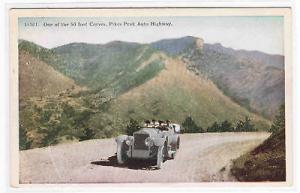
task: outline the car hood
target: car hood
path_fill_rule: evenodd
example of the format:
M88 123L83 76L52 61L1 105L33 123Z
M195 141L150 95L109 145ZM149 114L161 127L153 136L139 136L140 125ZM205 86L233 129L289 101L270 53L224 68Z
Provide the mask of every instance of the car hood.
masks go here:
M143 128L138 131L133 133L136 134L148 134L150 136L155 136L159 135L162 131L158 129L154 128Z

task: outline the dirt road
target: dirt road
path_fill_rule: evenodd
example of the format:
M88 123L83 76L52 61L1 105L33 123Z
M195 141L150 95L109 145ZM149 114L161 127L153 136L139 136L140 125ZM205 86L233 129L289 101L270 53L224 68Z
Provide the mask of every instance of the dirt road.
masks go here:
M203 134L185 134L181 135L181 146L174 160L168 160L163 163L162 169L158 170L155 169L155 163L132 161L122 167L117 165L115 156L116 146L114 139L92 140L76 143L59 145L55 146L24 151L20 151L20 183L78 183L82 182L87 183L110 182L196 182L219 181L235 181L234 177L230 175L229 169L231 160L248 151L254 148L270 135L267 133L205 133Z

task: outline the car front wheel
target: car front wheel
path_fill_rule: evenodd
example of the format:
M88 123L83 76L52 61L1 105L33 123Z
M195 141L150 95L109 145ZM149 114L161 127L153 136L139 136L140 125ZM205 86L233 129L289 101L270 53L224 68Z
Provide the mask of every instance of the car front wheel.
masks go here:
M127 156L125 150L124 151L125 142L122 142L121 144L117 146L117 158L118 164L124 164L127 160Z

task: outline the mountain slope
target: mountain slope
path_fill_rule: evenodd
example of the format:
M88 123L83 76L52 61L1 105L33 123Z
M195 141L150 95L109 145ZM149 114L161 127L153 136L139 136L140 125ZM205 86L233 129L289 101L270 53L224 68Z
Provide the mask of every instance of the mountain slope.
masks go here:
M114 92L117 94L125 91L144 82L153 77L163 68L163 61L158 57L152 57L157 52L149 46L135 43L122 42L118 41L114 41L104 45L100 44L92 45L93 44L76 43L65 45L54 49L53 51L65 59L66 63L63 71L79 83L93 89L113 88Z
M69 77L75 81L79 85L87 87L93 90L100 90L107 89L114 95L124 92L129 89L148 80L156 75L164 66L163 61L158 57L152 57L157 51L148 46L135 43L122 42L118 41L108 43L103 45L99 44L73 43L51 49L47 49L26 40L19 41L19 49L27 52L36 58L52 66L56 70Z
M230 48L226 48L219 44L199 44L199 38L191 37L183 37L185 38L172 39L177 44L181 44L182 46L177 46L178 50L175 52L186 64L189 69L193 71L199 71L213 81L223 92L241 105L252 111L257 112L269 118L273 118L276 111L281 104L284 103L284 57L279 55L271 55L256 51L235 50ZM164 46L164 40L155 43L153 46L167 53L173 53L168 46ZM172 45L169 41L167 45Z
M222 46L219 42L215 44L204 44L205 49L209 50L228 55L233 56L241 60L246 60L250 61L254 63L259 63L259 64L277 68L280 69L284 69L284 57L285 56L273 54L275 55L268 54L258 51L238 50L233 49Z
M37 97L41 97L49 95L54 95L67 90L78 90L79 88L72 79L65 76L52 68L52 67L36 58L30 54L20 49L19 56L19 85L20 91L19 89L20 98Z
M203 127L206 127L210 125L215 121L219 122L224 120L228 120L234 123L238 120L242 120L246 116L250 117L259 129L264 129L268 126L269 122L258 116L249 112L224 95L211 81L200 75L196 75L192 72L186 69L185 65L180 59L173 59L165 55L165 69L161 71L158 75L144 84L130 90L123 94L110 104L107 113L121 120L128 120L129 118L133 118L142 121L146 119L169 119L178 123L182 123L187 116L192 116L197 123Z
M284 70L276 67L271 64L256 62L256 60L252 58L252 60L238 57L234 55L226 54L220 51L216 51L209 46L205 45L202 52L194 52L192 57L186 56L191 61L190 65L195 66L195 68L205 72L208 77L217 84L220 89L226 94L242 105L253 111L258 112L269 118L274 117L276 111L281 104L284 103Z

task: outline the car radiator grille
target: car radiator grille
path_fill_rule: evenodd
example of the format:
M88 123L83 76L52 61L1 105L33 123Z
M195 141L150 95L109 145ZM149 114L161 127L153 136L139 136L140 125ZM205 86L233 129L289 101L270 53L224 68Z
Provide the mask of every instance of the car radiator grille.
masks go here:
M150 136L147 134L135 134L134 137L134 147L135 149L139 149L148 150L148 146L145 145L145 139Z

